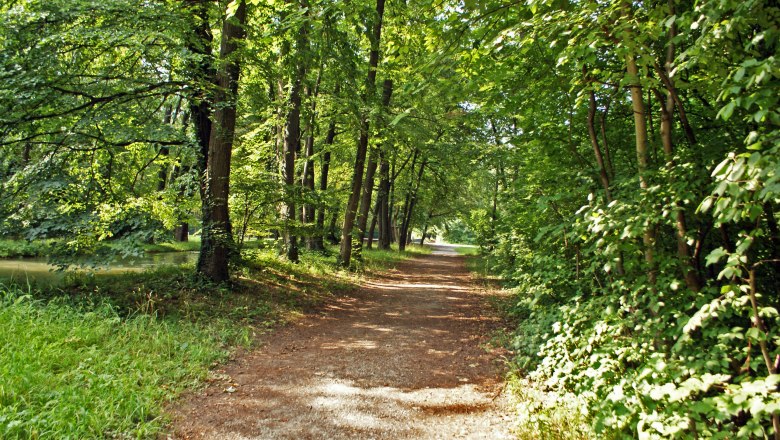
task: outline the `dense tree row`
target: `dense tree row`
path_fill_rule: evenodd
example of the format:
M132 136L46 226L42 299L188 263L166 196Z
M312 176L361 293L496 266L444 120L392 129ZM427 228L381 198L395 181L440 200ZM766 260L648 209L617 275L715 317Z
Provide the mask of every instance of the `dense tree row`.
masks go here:
M163 238L175 230L178 239L186 239L190 225L200 232L202 249L197 271L211 280L228 280L230 264L246 237L278 237L282 254L296 262L300 246L323 250L324 239L341 240L340 262L346 267L368 233L378 230L380 248L397 239L403 248L414 225L423 228L421 199L433 190L447 195L446 180L430 175L450 176L459 160L444 150L463 128L450 116L458 105L456 93L435 95L425 90L445 87L431 74L432 42L425 32L438 26L432 9L412 3L396 5L385 14L384 2L176 1L147 3L83 0L55 2L22 1L3 6L2 103L2 201L3 235L61 239L57 253L138 252L138 244ZM430 210L428 223L445 221Z
M779 6L768 0L566 1L463 1L205 0L139 2L127 0L15 0L0 7L0 236L57 239L57 255L137 252L141 243L199 231L202 249L197 271L214 282L227 280L247 238L274 238L282 256L296 262L301 248L316 252L340 242L338 262L349 267L364 246L405 247L413 229L423 236L434 227L445 226L452 237L473 237L517 290L515 365L566 401L586 402L585 416L599 436L760 438L780 435L779 232L778 228L780 121Z

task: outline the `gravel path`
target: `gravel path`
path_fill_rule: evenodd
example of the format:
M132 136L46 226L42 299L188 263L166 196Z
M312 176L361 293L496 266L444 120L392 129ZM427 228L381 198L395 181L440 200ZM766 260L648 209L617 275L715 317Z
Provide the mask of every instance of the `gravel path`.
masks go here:
M487 352L484 345L490 333L501 324L485 303L487 293L474 284L465 268L463 259L444 246L436 246L433 254L402 262L397 269L369 278L357 293L332 300L319 312L266 336L260 349L245 355L225 368L222 377L201 393L187 397L174 413L174 426L170 438L189 439L505 439L512 438L508 431L510 420L503 395L502 373L497 351Z

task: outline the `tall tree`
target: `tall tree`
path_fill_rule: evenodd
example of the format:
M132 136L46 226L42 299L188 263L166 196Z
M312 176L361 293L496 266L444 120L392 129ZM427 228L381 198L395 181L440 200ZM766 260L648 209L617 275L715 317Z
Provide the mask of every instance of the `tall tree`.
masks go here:
M358 219L358 238L356 248L362 248L362 244L366 234L366 229L368 222L369 212L372 205L372 195L374 187L374 176L376 171L379 152L384 146L380 144L371 149L363 185L363 192L360 204L360 209ZM393 81L388 79L384 81L383 88L382 109L385 110L389 107L393 89Z
M216 77L217 88L213 102L214 110L209 141L208 154L206 160L205 190L202 202L204 215L200 257L197 266L198 272L203 276L213 281L221 282L229 279L229 262L234 246L228 207L231 157L236 119L236 104L240 71L239 45L245 36L244 28L247 18L247 7L245 1L240 1L234 15L226 17L223 23L219 57L222 66Z
M339 264L344 267L350 266L353 242L353 229L361 194L366 156L369 140L369 121L370 113L364 110L361 115L360 130L351 182L351 189L345 212L344 220L341 233L341 240L339 258ZM372 17L373 25L369 34L370 48L368 70L363 97L364 105L368 106L373 100L375 90L377 70L379 59L380 42L384 12L385 0L376 0L376 15Z

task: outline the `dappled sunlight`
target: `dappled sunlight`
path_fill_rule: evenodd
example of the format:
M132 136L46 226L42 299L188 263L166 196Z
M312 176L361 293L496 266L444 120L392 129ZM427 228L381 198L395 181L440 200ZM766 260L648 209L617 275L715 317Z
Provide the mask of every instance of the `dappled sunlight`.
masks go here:
M331 343L326 343L321 345L320 347L325 350L342 349L373 349L377 348L377 344L375 341L365 340L358 340L356 341L342 341Z
M444 290L462 292L469 291L465 288L455 284L436 284L414 283L388 283L366 282L365 286L382 290L406 290L410 289L421 290Z
M317 431L330 432L336 427L342 432L355 433L354 438L363 437L358 433L363 433L372 438L402 438L422 436L429 430L435 432L437 426L454 423L453 417L457 415L459 424L477 423L484 413L492 410L493 396L471 383L463 383L453 388L427 387L416 389L403 389L391 386L363 386L351 380L335 377L322 377L304 381L296 384L260 386L264 399L251 399L247 403L253 407L257 415L249 424L232 424L230 432L220 434L222 438L261 439L273 432L275 437L285 438L294 436L292 427L299 423L311 426L310 433L316 436ZM412 422L424 417L427 427L421 427ZM510 437L494 436L498 439ZM253 436L246 436L251 431Z
M390 332L394 331L393 329L376 325L369 324L363 323L357 323L352 326L358 328L364 328L381 332Z
M213 391L213 408L223 416L197 422L199 436L212 439L321 438L368 438L510 438L501 405L495 400L501 393L500 364L482 348L483 338L499 322L486 310L460 260L445 256L425 257L412 260L399 271L384 273L364 281L361 292L332 300L304 323L269 339L268 346L247 363L233 368L224 386ZM229 386L236 391L224 392Z

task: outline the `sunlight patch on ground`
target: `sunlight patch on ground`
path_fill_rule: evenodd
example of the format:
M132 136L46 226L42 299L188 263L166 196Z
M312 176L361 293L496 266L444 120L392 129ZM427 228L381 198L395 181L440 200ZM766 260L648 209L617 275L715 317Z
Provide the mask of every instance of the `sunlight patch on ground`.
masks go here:
M342 341L331 343L326 343L321 345L322 349L330 350L339 349L376 349L377 345L375 341L367 340L358 340L354 341Z
M353 325L353 327L358 328L363 328L372 330L386 333L395 331L393 329L376 325L362 323L358 323Z
M456 285L444 284L409 283L396 283L390 284L382 283L368 282L364 284L368 287L384 290L412 290L416 289L423 290L445 290L459 292L466 292L471 290L466 287Z
M343 433L350 433L349 438L433 438L437 432L444 432L456 425L463 438L486 438L467 435L478 425L482 425L480 433L490 432L490 439L511 439L510 433L499 425L500 418L490 422L482 415L492 407L494 397L481 391L476 385L465 383L454 387L405 389L388 386L363 386L351 380L329 376L287 385L262 387L268 390L263 402L253 401L258 416L253 427L255 431L254 437L246 437L242 432L244 427L231 427L230 432L224 432L218 436L205 436L210 439L233 440L272 438L292 438L301 432L294 427L300 423L310 426L310 434L315 434L319 438L326 438L335 426ZM286 400L296 401L302 411L290 412L277 403ZM425 420L421 427L418 422Z

